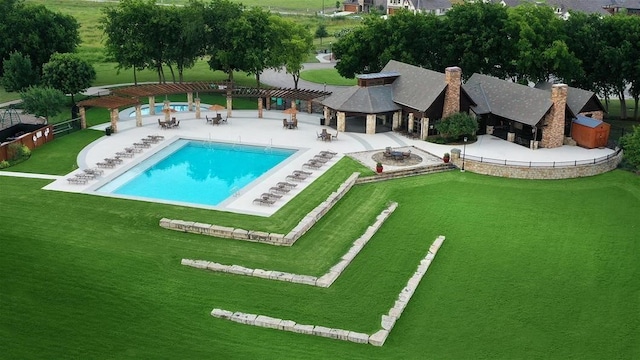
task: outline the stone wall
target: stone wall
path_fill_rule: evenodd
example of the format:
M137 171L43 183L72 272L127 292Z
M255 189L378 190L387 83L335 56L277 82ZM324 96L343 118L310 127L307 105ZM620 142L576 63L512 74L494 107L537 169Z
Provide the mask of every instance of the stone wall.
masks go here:
M622 150L619 153L606 160L592 164L572 166L545 167L505 165L477 161L466 158L464 166L466 171L487 175L510 178L537 179L561 179L583 177L596 175L610 171L616 168L622 159L623 155ZM462 160L457 152L452 151L452 161L455 166L462 167Z
M274 280L283 281L326 288L332 285L364 247L397 207L397 203L392 203L376 217L376 221L370 226L366 230L364 234L354 241L351 247L329 271L319 278L313 276L296 274L279 271L247 268L239 265L226 265L204 260L181 259L181 264L187 266L219 272L224 272L233 274L250 276Z
M446 86L444 102L442 118L445 118L456 113L460 112L460 93L462 77L462 72L461 68L457 67L447 67L445 70L445 78Z
M183 232L187 232L230 239L267 243L272 245L291 246L331 209L351 188L354 185L360 174L356 172L349 177L345 182L323 202L306 215L288 234L268 233L263 231L242 229L217 225L181 220L162 218L159 225L164 228Z
M431 245L427 254L420 262L416 270L399 294L393 305L386 314L382 314L380 323L381 329L372 334L367 334L343 329L331 328L318 325L300 324L294 321L270 317L265 315L236 312L215 308L211 312L211 316L244 324L323 337L334 339L378 346L383 346L392 329L411 299L420 282L426 273L439 249L445 240L445 236L439 236ZM375 280L374 273L371 278Z

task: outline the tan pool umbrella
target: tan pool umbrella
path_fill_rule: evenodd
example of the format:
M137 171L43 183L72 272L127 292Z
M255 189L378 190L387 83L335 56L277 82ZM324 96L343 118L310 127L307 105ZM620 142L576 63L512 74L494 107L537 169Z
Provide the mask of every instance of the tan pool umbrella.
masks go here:
M297 109L293 108L288 108L283 111L284 114L289 114L291 115L291 119L293 119L293 116L298 113Z
M218 115L218 111L221 110L225 109L225 107L221 105L217 104L216 104L209 106L209 108L208 109L216 112L216 116Z

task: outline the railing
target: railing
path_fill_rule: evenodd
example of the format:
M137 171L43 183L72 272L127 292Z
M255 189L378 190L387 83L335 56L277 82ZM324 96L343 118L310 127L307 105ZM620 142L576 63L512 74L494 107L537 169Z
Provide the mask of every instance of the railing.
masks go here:
M582 160L566 161L535 162L533 161L525 162L527 161L518 161L503 159L496 159L484 157L479 157L470 155L460 156L460 160L469 160L484 163L508 166L515 166L533 168L533 167L540 168L547 168L568 167L599 164L605 162L619 155L622 150L618 148L614 153L604 156L598 158Z
M58 137L74 132L81 129L81 118L76 118L60 123L52 124L53 130L54 135Z

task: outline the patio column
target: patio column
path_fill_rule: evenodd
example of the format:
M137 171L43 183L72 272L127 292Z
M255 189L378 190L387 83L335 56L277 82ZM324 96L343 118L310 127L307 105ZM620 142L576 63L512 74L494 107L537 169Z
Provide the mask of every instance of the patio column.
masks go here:
M426 140L428 136L429 124L429 118L424 117L424 118L421 119L421 130L420 139L425 140Z
M86 129L87 125L86 120L86 113L85 108L86 107L82 106L80 107L79 108L79 112L81 120L81 129Z
M165 115L165 121L170 121L170 117L171 113L170 108L170 100L164 100L163 105L163 111Z
M328 107L326 106L324 106L323 109L323 116L328 122L326 123L331 123L329 122L330 116L330 111Z
M312 110L312 105L313 105L311 100L308 100L307 103L307 111L310 115L312 113L313 109Z
M119 113L118 108L113 108L115 109L109 109L110 113L110 124L112 131L112 133L116 133L117 131L117 122L119 117Z
M269 91L267 91L266 98L266 110L270 110L271 108L271 95Z
M291 102L291 108L295 110L296 108L296 102L294 98ZM297 120L296 116L296 112L295 111L292 115L292 120Z
M192 92L188 92L187 94L188 110L189 111L193 111L193 94Z
M141 127L142 125L142 119L141 108L141 104L136 104L135 108L136 120L136 127Z
M414 115L413 113L409 113L408 118L408 132L411 133L413 132L414 128Z
M402 112L400 109L393 114L392 126L392 130L394 130L400 127L400 122L402 114Z
M226 101L227 117L232 117L232 100L231 91L229 90L227 90L226 95Z
M366 119L366 134L368 134L372 135L376 133L376 115L374 114L367 114Z
M337 111L337 130L341 132L345 132L346 130L346 117L344 112Z
M201 117L201 109L200 107L201 101L199 97L195 99L195 117L196 119L200 119Z
M156 115L155 110L155 96L149 96L149 102L148 100L149 110L149 115Z
M258 97L258 118L263 118L263 98Z

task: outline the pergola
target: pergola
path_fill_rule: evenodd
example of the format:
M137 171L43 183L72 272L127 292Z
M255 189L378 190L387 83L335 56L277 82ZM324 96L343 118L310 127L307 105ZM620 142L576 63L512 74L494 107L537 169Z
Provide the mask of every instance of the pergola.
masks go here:
M198 96L199 93L226 93L227 117L232 117L232 98L237 97L247 97L258 98L258 117L262 119L264 100L274 97L307 101L307 111L312 113L312 100L332 94L331 92L311 90L284 88L265 88L237 87L230 81L201 81L197 82L161 84L149 84L126 87L112 90L113 95L100 97L84 100L79 103L82 127L86 128L85 106L91 106L109 109L111 118L111 127L113 132L117 132L118 111L120 107L135 105L136 109L136 126L142 126L141 106L140 97L148 97L149 115L155 115L156 95L187 94L188 111L193 111L195 106L195 114L197 119L201 118L200 100ZM164 100L165 117L169 117L170 100ZM266 101L266 108L270 111L270 101ZM197 94L194 100L193 93Z

